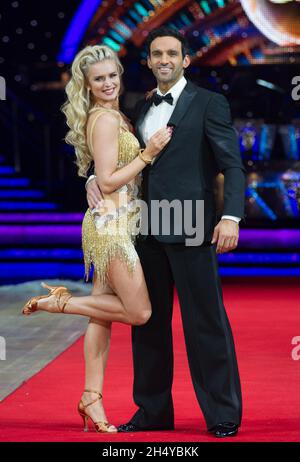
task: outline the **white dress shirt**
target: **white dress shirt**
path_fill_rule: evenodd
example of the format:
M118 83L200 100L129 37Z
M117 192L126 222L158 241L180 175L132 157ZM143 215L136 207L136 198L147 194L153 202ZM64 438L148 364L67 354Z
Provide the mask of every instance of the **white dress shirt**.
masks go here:
M167 126L167 124L172 115L180 95L187 83L187 81L183 75L174 86L169 89L167 93L171 93L173 98L173 103L171 106L167 101L163 101L157 106L153 103L149 109L142 123L140 128L143 139L146 145L147 144L152 135L156 132L163 127ZM228 215L223 215L221 219L229 219L239 223L240 218ZM158 87L156 90L158 95L163 95Z
M179 97L182 91L186 85L187 81L183 75L176 84L172 87L171 87L167 93L171 93L173 98L173 105L171 105L167 102L163 101L157 106L153 103L149 109L147 113L141 126L141 131L145 144L147 144L152 135L157 131L163 127L167 126L168 121L171 117L177 103ZM163 95L158 88L156 90L158 95Z

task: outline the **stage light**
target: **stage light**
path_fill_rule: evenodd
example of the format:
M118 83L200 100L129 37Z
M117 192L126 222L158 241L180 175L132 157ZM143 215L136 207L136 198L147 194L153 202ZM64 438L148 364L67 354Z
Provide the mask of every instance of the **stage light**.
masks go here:
M121 48L119 44L118 44L113 40L108 37L105 37L103 40L103 42L111 48L116 52L120 51Z
M64 12L60 12L59 11L58 16L59 19L63 19L65 16Z
M271 89L275 89L275 88L274 84L271 83L261 79L257 79L256 81L258 85Z
M29 48L27 49L33 50L35 47L34 43L30 42L32 43L28 43L27 47Z
M268 217L270 220L275 221L277 218L277 216L273 211L260 196L252 186L253 185L249 185L246 191L246 195L248 198L252 198L260 209L264 216Z
M293 1L300 1L298 0L270 0L271 2L279 4L287 3Z
M115 30L116 30L123 35L128 39L131 37L132 33L132 32L124 23L120 22L115 22L114 26ZM99 33L101 33L100 30L99 29ZM101 32L104 33L104 29L103 32Z
M17 8L19 6L19 2L17 1L13 1L15 2L12 2L11 6L14 8Z
M23 33L23 29L21 28L17 28L16 31L17 34L21 35Z
M142 17L146 17L148 16L148 12L140 3L136 3L134 6L138 12Z
M191 25L191 21L190 20L187 16L186 14L182 13L181 13L179 17L180 17L180 18L184 24L184 26L190 27L189 26Z
M48 56L44 54L42 55L41 55L40 59L42 59L40 60L44 62L48 60Z
M36 27L38 23L36 20L32 20L30 23L31 26Z
M272 83L262 79L258 79L257 78L256 83L261 86L275 91L280 93L284 94L285 92L282 88Z
M102 2L101 0L83 0L77 10L68 29L64 38L61 46L61 50L58 56L57 55L57 60L69 63L71 62L76 52L79 45L86 29L95 12Z
M131 11L130 9L129 14L138 24L141 22L141 17L136 13L138 12L136 12L132 10Z
M114 30L110 30L109 33L113 39L120 43L125 43L125 38L123 37L118 33Z
M257 0L240 0L243 7L248 17L261 32L265 36L277 44L282 46L289 44L300 44L299 21L300 3L295 1Z
M207 1L201 1L200 4L206 14L210 14L211 13L211 9Z

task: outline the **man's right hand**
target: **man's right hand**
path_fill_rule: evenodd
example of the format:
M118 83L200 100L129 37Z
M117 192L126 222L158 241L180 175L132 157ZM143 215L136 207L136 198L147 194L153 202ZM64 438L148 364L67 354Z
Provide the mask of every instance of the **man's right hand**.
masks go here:
M86 185L87 197L87 201L90 209L96 208L103 199L103 197L100 189L95 178L94 178Z

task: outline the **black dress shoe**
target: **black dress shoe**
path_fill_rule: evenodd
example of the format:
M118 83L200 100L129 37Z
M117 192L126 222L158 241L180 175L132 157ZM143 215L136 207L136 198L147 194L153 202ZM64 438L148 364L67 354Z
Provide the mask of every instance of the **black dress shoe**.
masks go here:
M219 424L218 424L212 429L210 430L216 437L221 438L235 436L238 432L238 425L231 422L223 422Z
M132 432L136 432L143 431L143 429L130 422L127 423L123 424L122 424L117 428L118 432L125 432L123 433Z
M118 432L124 433L131 432L153 431L173 430L174 430L174 426L157 428L152 428L148 427L146 428L142 428L137 426L133 423L131 422L129 422L125 424L121 424L118 428Z

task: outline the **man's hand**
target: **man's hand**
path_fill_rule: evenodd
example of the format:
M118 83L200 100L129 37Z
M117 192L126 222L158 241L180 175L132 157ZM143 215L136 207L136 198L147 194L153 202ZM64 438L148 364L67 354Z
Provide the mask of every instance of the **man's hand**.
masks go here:
M217 242L217 246L216 253L224 253L232 250L236 248L238 244L239 234L239 224L229 219L221 219L214 229L213 238L211 242L213 244Z
M88 204L91 209L96 208L103 199L103 197L99 187L95 178L93 180L89 181L89 182L86 186L87 196L87 200Z

